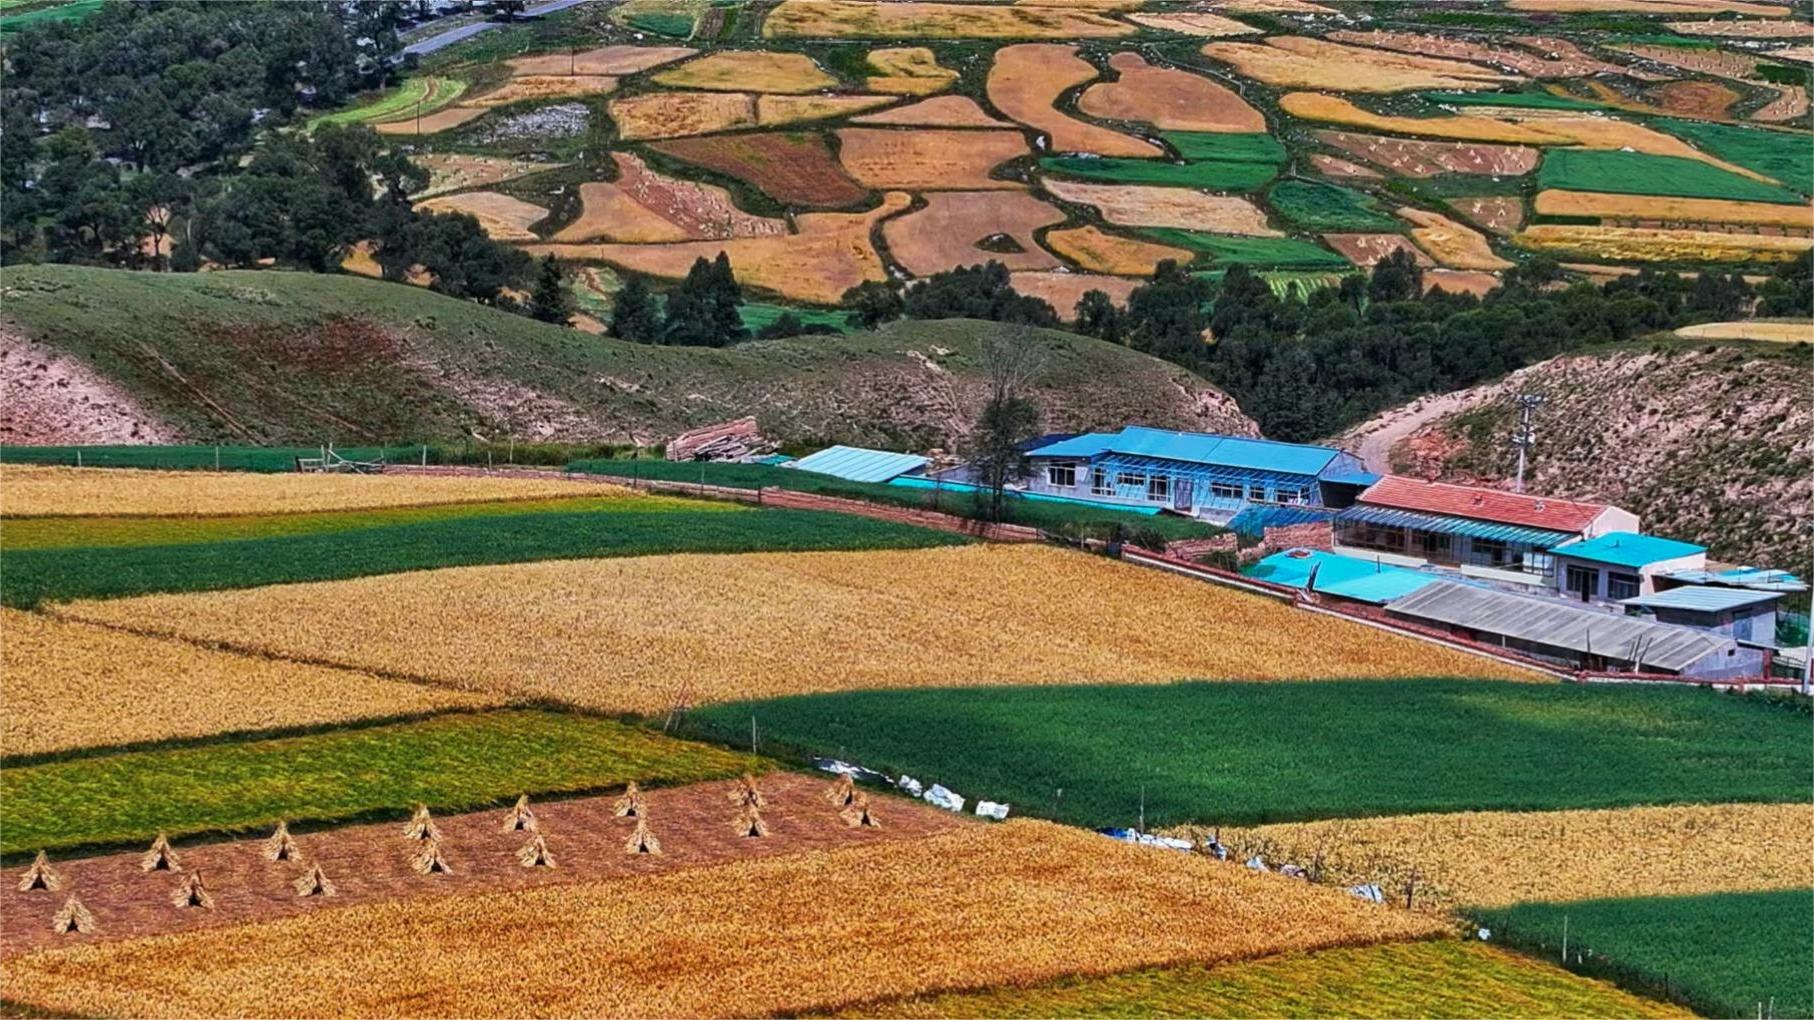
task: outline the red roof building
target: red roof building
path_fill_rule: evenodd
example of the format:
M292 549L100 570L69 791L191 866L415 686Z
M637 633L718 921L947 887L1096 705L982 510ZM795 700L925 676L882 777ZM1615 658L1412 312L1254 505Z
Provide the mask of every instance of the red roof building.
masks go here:
M1362 504L1564 532L1589 539L1610 531L1638 531L1636 516L1617 507L1508 492L1482 487L1424 481L1390 474L1363 491L1356 501Z

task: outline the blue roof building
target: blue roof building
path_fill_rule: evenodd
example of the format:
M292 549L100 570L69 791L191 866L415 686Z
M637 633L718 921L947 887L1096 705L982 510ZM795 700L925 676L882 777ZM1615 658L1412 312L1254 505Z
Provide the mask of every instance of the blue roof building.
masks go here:
M1267 556L1244 571L1250 577L1296 588L1308 588L1317 593L1381 606L1442 579L1434 574L1320 550L1291 549Z
M897 477L921 470L930 461L924 456L846 446L831 446L783 466L855 482L886 483Z
M1131 426L1114 433L1092 432L1036 448L1027 453L1033 468L1028 490L1112 505L1156 506L1224 522L1254 504L1318 507L1347 505L1358 491L1375 480L1355 456L1333 448L1249 438Z
M1616 531L1555 546L1550 551L1554 558L1559 589L1584 601L1619 602L1657 591L1656 578L1676 571L1705 569L1705 546L1628 531Z

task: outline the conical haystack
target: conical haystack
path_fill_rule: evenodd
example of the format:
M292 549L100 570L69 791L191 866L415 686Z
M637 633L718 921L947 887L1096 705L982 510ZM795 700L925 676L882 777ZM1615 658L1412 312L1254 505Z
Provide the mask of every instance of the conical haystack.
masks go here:
M441 838L439 831L430 814L428 807L424 804L419 804L411 818L404 828L404 834L407 839L430 841L437 841Z
M513 807L504 817L502 831L537 831L538 827L535 815L529 806L529 799L526 793L521 795Z
M869 799L866 794L857 794L853 802L839 814L847 826L858 828L881 828L871 811Z
M141 858L141 868L145 871L169 871L174 872L182 870L165 834L160 832L149 849Z
M658 854L662 853L660 843L648 830L646 817L639 817L634 831L625 845L625 852L635 854Z
M740 836L753 838L758 837L766 837L769 833L767 824L761 817L759 808L754 804L746 806L733 823L733 828Z
M441 849L441 844L437 838L425 841L421 851L412 857L411 866L422 875L452 874L452 869Z
M627 786L624 794L615 802L614 812L617 817L641 817L644 805L642 796L635 782L630 782Z
M543 837L537 834L517 852L517 857L521 865L525 867L541 867L554 868L556 865Z
M274 861L292 862L300 859L300 850L289 832L286 822L280 821L273 833L264 844L263 855L267 860Z
M20 893L41 890L54 892L62 886L61 876L50 866L46 853L39 850L33 863L24 873L18 886Z
M90 934L97 930L96 922L92 915L81 903L78 898L72 895L54 916L52 922L52 931L61 934L75 933Z
M856 795L852 775L843 772L839 777L833 787L828 790L825 795L827 801L841 808L851 805Z
M746 772L728 796L732 802L739 805L754 808L760 808L766 806L766 800L757 786L755 778Z
M320 865L316 863L294 881L293 887L299 897L310 897L314 896L331 897L336 895L337 891L332 881L328 879Z
M180 909L193 908L212 909L214 905L212 898L207 890L200 871L193 871L181 880L172 894L172 903Z

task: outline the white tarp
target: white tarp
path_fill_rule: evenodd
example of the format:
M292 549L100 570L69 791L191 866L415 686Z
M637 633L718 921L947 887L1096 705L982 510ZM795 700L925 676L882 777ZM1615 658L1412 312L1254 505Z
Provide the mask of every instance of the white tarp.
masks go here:
M1383 904L1385 900L1383 892L1379 886L1374 884L1352 886L1349 891L1354 895L1370 902Z
M816 758L812 762L818 769L832 773L851 776L854 780L892 784L891 780L883 773L836 759Z
M941 808L955 812L962 812L966 802L965 798L954 793L941 785L935 784L923 794L923 799Z
M979 800L974 810L977 816L985 817L1000 821L1008 817L1010 806L1004 803L999 803L986 800Z
M1246 861L1245 866L1250 869L1258 871L1267 872L1271 870L1261 855L1255 855Z
M896 783L897 787L911 795L917 797L924 793L924 787L920 782L904 774L899 777Z

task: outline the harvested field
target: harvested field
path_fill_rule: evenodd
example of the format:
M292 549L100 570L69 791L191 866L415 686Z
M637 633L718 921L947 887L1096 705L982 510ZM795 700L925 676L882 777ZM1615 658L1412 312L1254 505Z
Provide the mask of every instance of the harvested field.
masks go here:
M1049 271L1045 272L1018 272L1011 274L1012 285L1016 292L1043 300L1052 306L1063 321L1074 321L1076 306L1086 292L1093 290L1100 291L1107 295L1115 305L1125 308L1129 294L1140 285L1140 281L1113 276L1066 272Z
M1402 206L1397 212L1400 217L1412 223L1411 236L1437 263L1447 268L1467 270L1497 270L1509 268L1512 263L1494 254L1484 235L1438 213Z
M998 119L984 111L976 101L964 96L939 96L889 110L853 118L851 124L912 127L991 128L1012 128L1013 124Z
M495 697L382 679L361 673L215 651L174 640L139 636L99 626L52 619L38 614L0 609L0 628L5 632L7 708L0 734L10 756L209 736L227 733L319 725L497 704Z
M1161 147L1111 129L1078 120L1054 108L1055 101L1068 89L1100 77L1096 66L1076 55L1076 44L1031 43L1008 46L997 50L987 81L988 99L1001 113L1048 136L1047 152L1089 152L1104 156L1153 157L1165 155Z
M1135 12L1128 15L1129 20L1146 27L1187 35L1216 38L1255 34L1259 34L1261 30L1234 19L1205 11L1178 11L1174 12Z
M1222 839L1243 858L1259 852L1272 864L1321 862L1332 885L1372 883L1400 889L1415 870L1427 908L1495 907L1533 900L1570 900L1798 888L1814 885L1814 861L1806 851L1814 839L1814 810L1804 804L1728 804L1537 812L1479 812L1411 815L1280 824L1222 831Z
M1711 119L1723 119L1727 117L1731 106L1741 98L1739 94L1727 86L1716 83L1697 80L1680 80L1659 85L1645 91L1643 96L1657 109L1674 115Z
M1565 40L1533 39L1531 45L1541 47L1529 49L1502 45L1491 45L1432 34L1396 31L1365 31L1342 30L1329 33L1328 38L1338 42L1411 54L1443 57L1506 68L1532 78L1573 78L1603 73L1622 74L1629 69L1591 57Z
M1376 114L1362 108L1343 97L1311 92L1291 92L1280 98L1280 107L1283 112L1303 120L1344 125L1379 132L1470 141L1547 145L1566 144L1569 140L1537 126L1478 116L1467 115L1420 118Z
M1203 55L1234 66L1243 75L1273 86L1381 93L1425 89L1491 89L1514 83L1518 80L1474 64L1431 57L1386 52L1298 36L1271 36L1265 43L1213 42L1202 47Z
M1710 323L1681 327L1674 332L1677 336L1690 339L1745 340L1785 343L1814 343L1814 325L1808 322L1744 320L1743 321Z
M283 1011L308 1016L466 1015L498 1002L531 1004L543 1015L743 1016L793 1012L964 986L1017 983L1183 961L1220 962L1280 952L1433 936L1444 929L1437 919L1362 903L1344 892L1284 881L1219 862L1117 843L1094 834L1028 820L869 846L795 854L639 878L437 900L431 913L406 900L325 911L268 923L39 953L13 961L0 986L7 998L54 1010L131 1015L235 1016L270 1013L273 988L283 988ZM865 966L827 966L828 944L862 952ZM397 998L398 974L415 974L406 1005ZM990 896L975 897L974 875L992 876Z
M1064 40L1131 35L1136 29L1110 17L1088 11L1032 5L990 6L966 3L919 2L915 0L785 0L762 21L764 37L908 39L997 39L1038 38Z
M845 174L833 157L822 136L808 133L757 132L707 138L693 138L655 143L650 147L657 152L743 180L782 204L815 207L845 207L861 201L868 192ZM784 221L769 220L780 228L773 233L785 233Z
M883 222L882 229L892 259L909 272L922 277L958 267L997 260L1010 270L1053 269L1059 262L1039 246L1033 234L1040 228L1064 222L1065 214L1049 204L1023 192L970 191L928 193L925 207ZM1011 238L1019 251L1002 251L999 244L983 248L984 240Z
M1538 214L1557 216L1589 216L1617 220L1667 221L1673 224L1696 223L1732 223L1789 227L1803 231L1814 230L1814 207L1771 203L1572 191L1547 189L1536 194L1533 207Z
M1321 129L1314 133L1318 139L1353 156L1392 171L1395 176L1425 178L1447 173L1483 174L1499 176L1527 174L1538 167L1540 151L1532 147L1448 142L1420 141Z
M1379 179L1383 176L1379 171L1352 161L1324 153L1311 153L1309 157L1310 163L1317 171L1332 177L1362 179Z
M1019 189L1025 186L1014 181L992 179L989 172L1004 162L1029 154L1025 139L1019 130L970 130L847 128L838 130L840 161L851 179L871 189L942 190Z
M1188 250L1108 233L1093 225L1070 229L1050 231L1045 236L1046 245L1054 252L1074 262L1085 272L1150 277L1160 261L1171 260L1186 265L1193 257Z
M694 92L690 93L655 93L613 99L609 105L609 113L618 126L620 137L626 140L669 138L712 133L756 126L757 121L754 97L745 93Z
M923 96L942 91L956 81L958 73L940 65L933 51L925 47L896 47L873 50L867 57L867 65L880 74L866 79L866 87L875 92L904 95Z
M620 172L617 182L589 182L580 186L582 215L551 238L558 243L571 243L598 240L647 243L778 235L788 233L785 220L750 215L737 208L724 188L670 177L651 171L637 155L619 152L611 154ZM689 157L670 148L699 142L656 143L652 148L683 159ZM760 136L733 136L728 139L701 140L705 146Z
M836 88L840 83L805 54L734 50L726 50L707 54L655 74L652 80L671 88L713 91L801 94Z
M427 198L453 191L496 184L533 173L564 168L568 164L539 162L513 158L444 153L413 154L411 160L430 172L429 185L414 198Z
M1423 275L1424 289L1426 293L1439 288L1450 294L1471 294L1481 298L1499 286L1501 281L1494 273L1446 269L1426 269Z
M922 837L966 826L965 818L921 803L892 798L875 810L886 820L882 829L845 826L824 795L833 785L827 780L777 771L760 776L759 785L768 802L762 813L771 833L764 839L745 839L730 831L727 798L741 783L725 780L641 792L650 829L660 841L662 854L626 854L622 845L635 829L635 819L615 817L617 794L531 802L535 831L503 831L503 809L433 816L454 871L428 883L412 869L395 821L295 834L296 863L271 862L264 857L265 836L178 849L179 861L187 871L205 873L215 903L210 911L173 911L160 896L147 896L137 851L55 863L57 869L97 918L98 932L75 940L51 933L48 924L9 924L0 942L4 956L77 942L83 944L240 925L382 901L429 899L417 909L439 910L439 897L572 885L609 879L634 879L723 863ZM10 881L0 893L8 918L31 918L56 906L44 893L21 894ZM332 901L297 896L291 885L296 876L317 863L337 888ZM515 851L536 834L543 835L556 864L551 868L521 867Z
M1519 670L1340 620L1312 616L1265 599L1050 548L979 546L908 552L656 556L464 568L228 592L73 603L58 615L122 624L284 656L397 673L468 689L550 698L604 711L666 712L682 683L697 703L817 691L886 687L1169 681L1184 677L1523 677ZM1014 620L1014 654L1004 654L995 624L956 625L940 607L983 584L1003 591L1000 618ZM1150 642L1164 620L1185 614L1203 623L1202 641ZM761 638L779 625L797 636L783 650ZM595 605L608 592L615 612L601 616Z
M416 209L445 213L459 213L473 216L487 235L494 240L518 242L539 240L530 227L548 216L548 209L499 192L479 191L434 197L414 204Z
M629 490L613 485L571 480L552 472L548 479L405 475L285 474L49 467L0 464L0 487L4 487L6 516L186 516L282 513L581 496L636 496Z
M1340 12L1332 8L1305 0L1212 0L1210 6L1217 10L1239 13L1262 14L1280 13L1285 14L1335 14Z
M1814 245L1809 238L1688 230L1540 224L1527 227L1513 239L1518 244L1529 249L1608 259L1636 261L1779 262L1791 260Z
M1733 13L1765 17L1781 17L1792 13L1787 7L1748 0L1509 0L1507 7L1512 10L1569 14L1575 13L1620 12L1647 14L1704 14Z
M1326 233L1322 235L1323 242L1358 266L1371 267L1395 252L1406 251L1422 266L1433 266L1433 262L1403 235L1394 233Z
M1769 55L1776 59L1797 61L1804 63L1814 63L1814 46L1800 45L1770 51Z
M1276 164L1250 161L1190 160L1178 163L1148 159L1112 158L1073 155L1042 158L1039 163L1041 169L1068 177L1110 182L1117 185L1147 185L1177 189L1201 189L1219 191L1248 191L1258 188L1273 179L1279 170ZM1248 137L1240 134L1207 137Z
M627 270L674 279L683 278L696 258L714 259L721 250L730 256L738 282L805 302L835 306L845 291L866 280L886 280L886 271L869 238L872 225L908 207L909 195L890 191L877 209L861 213L807 213L797 216L798 234L659 245L587 244L527 246L527 250L538 257L549 253L563 259L603 261Z
M1123 52L1110 57L1109 66L1118 73L1117 81L1092 84L1078 99L1079 111L1101 119L1147 122L1163 130L1203 132L1264 133L1268 129L1263 115L1243 100L1236 92L1204 76L1179 70L1151 65L1137 53Z
M1758 58L1718 48L1698 48L1643 44L1624 44L1607 47L1612 50L1675 68L1737 80L1757 79Z
M554 74L514 77L497 88L466 100L464 105L490 108L523 101L601 95L615 90L618 78L607 76Z
M761 95L756 98L757 123L763 127L781 126L810 121L844 117L868 111L895 102L897 97L882 95Z
M1508 236L1516 231L1523 223L1525 216L1524 204L1521 198L1510 196L1484 196L1445 199L1446 204L1471 222L1497 235Z
M1751 120L1769 123L1781 123L1791 121L1798 121L1806 116L1810 108L1810 97L1807 89L1801 85L1779 86L1777 97L1750 115Z
M373 124L372 128L380 134L391 136L404 136L433 134L459 126L490 112L488 108L479 106L451 106L421 116Z
M1059 199L1097 207L1107 223L1128 226L1171 227L1262 237L1282 237L1282 232L1267 226L1265 213L1249 200L1238 196L1218 196L1181 188L1127 185L1104 185L1048 179L1042 182L1046 190Z
M514 58L506 62L515 76L576 74L581 75L628 75L694 55L697 51L691 48L674 46L652 46L610 45L572 54L561 52Z
M1779 21L1731 20L1681 21L1666 23L1669 29L1679 34L1694 36L1721 36L1757 39L1804 38L1814 36L1814 23L1791 19Z

